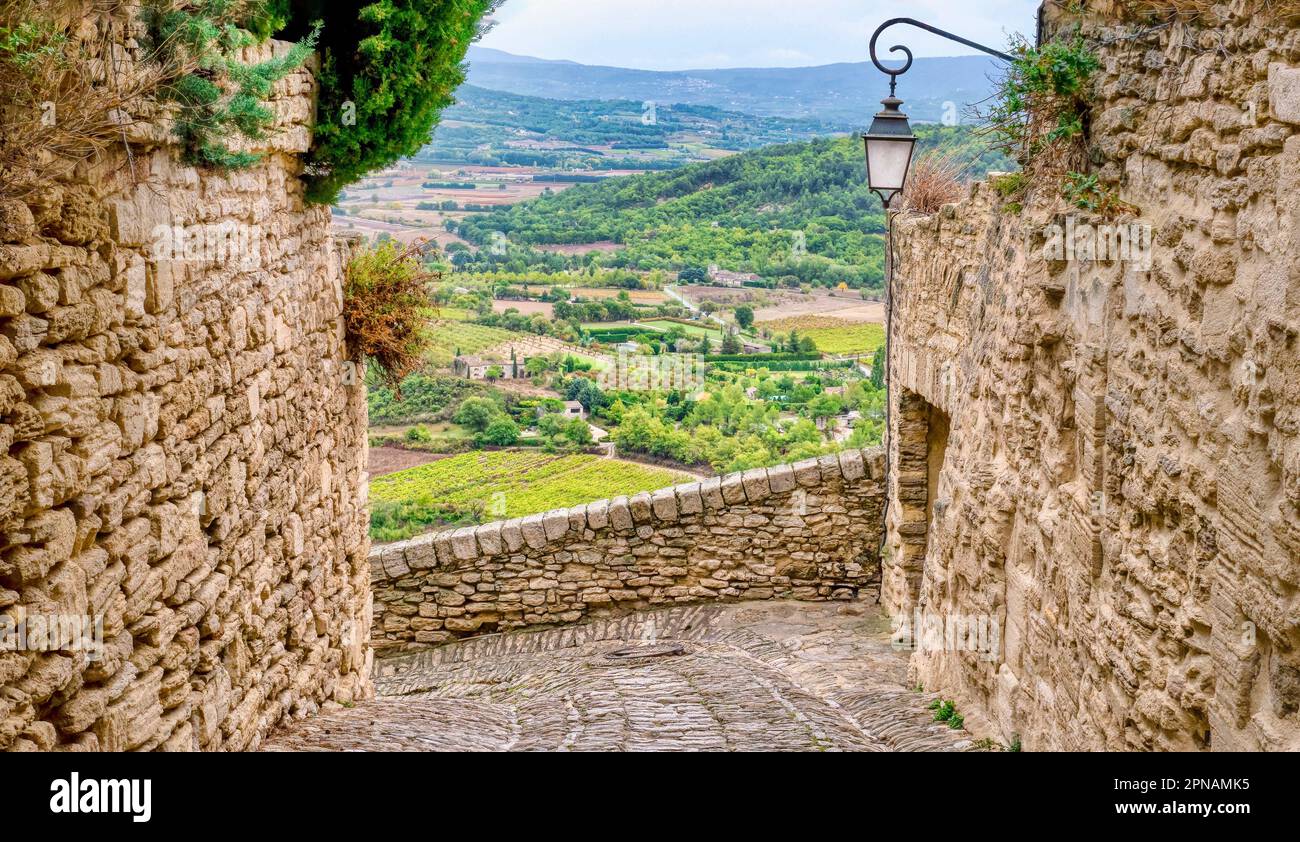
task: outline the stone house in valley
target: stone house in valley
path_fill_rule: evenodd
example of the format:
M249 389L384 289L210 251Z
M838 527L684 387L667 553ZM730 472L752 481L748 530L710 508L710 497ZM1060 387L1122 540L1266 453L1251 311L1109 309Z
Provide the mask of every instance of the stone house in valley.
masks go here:
M455 358L453 362L453 372L458 376L473 380L487 380L490 372L495 369L500 372L498 379L523 379L528 376L526 370L527 358L517 355L513 360L509 358L503 359L491 358L472 355L463 355Z

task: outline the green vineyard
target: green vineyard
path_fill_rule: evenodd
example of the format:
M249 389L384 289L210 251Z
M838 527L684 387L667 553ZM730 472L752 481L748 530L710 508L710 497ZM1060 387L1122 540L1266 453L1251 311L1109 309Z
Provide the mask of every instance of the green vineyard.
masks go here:
M524 335L505 329L457 321L442 320L435 323L430 332L431 340L429 350L426 357L431 364L438 367L449 367L458 352L464 355L475 354L514 339L522 339Z
M523 516L621 495L627 495L689 481L691 477L676 471L587 455L556 455L537 452L489 451L463 454L374 479L370 484L372 540L383 542L401 540L441 524L473 523Z

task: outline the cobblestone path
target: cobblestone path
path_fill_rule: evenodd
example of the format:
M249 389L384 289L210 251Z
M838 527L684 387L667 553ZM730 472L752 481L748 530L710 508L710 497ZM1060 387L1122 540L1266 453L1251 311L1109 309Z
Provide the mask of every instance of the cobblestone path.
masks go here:
M666 609L562 629L491 636L379 661L376 676L378 699L294 723L264 744L264 750L518 751L535 750L748 750L817 751L963 750L973 748L971 735L935 722L925 706L935 697L906 689L906 658L889 647L887 623L875 607L856 603L765 602ZM656 656L609 657L616 650L654 645L669 653Z

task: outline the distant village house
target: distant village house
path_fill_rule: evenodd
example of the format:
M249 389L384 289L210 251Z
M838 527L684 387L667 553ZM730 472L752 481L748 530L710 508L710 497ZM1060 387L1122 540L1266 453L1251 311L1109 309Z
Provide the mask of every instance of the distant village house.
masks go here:
M587 413L580 401L563 400L564 408L559 414L567 418L571 418L586 419ZM537 411L538 418L548 414L547 408L538 406Z
M721 269L715 265L710 265L707 276L712 284L730 287L742 287L747 282L756 282L762 280L758 274L735 272Z
M455 358L453 362L453 372L458 376L473 380L487 380L490 372L496 369L500 371L497 379L523 379L527 377L526 369L527 359L522 356L517 356L513 359L500 359L469 355L463 355Z

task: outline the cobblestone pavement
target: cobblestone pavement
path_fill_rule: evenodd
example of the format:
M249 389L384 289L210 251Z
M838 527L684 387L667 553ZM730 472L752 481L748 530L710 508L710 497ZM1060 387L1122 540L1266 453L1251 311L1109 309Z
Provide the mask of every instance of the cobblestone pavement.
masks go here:
M887 622L876 607L858 603L766 602L677 608L641 613L570 628L490 636L381 660L376 671L377 700L294 723L265 743L264 750L514 751L537 750L747 750L818 751L963 750L974 748L970 734L935 722L925 706L935 697L906 688L906 658L889 647ZM616 650L655 644L678 655L609 657Z

